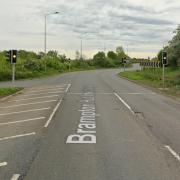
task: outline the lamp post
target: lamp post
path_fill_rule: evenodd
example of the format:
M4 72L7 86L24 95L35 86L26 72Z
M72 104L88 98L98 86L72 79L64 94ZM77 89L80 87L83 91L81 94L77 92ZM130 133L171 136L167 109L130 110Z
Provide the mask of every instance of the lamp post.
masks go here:
M45 24L44 29L45 27L44 32L44 51L46 57L47 51L47 17L51 15L58 14L60 13L58 12L52 12L54 13L49 13L44 15ZM46 70L46 59L45 61L45 72Z

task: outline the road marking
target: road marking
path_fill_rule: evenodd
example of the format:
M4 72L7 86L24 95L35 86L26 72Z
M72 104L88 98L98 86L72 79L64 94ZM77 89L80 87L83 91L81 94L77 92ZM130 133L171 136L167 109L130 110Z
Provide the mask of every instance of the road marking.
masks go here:
M44 126L46 129L48 127L52 119L56 112L62 101L63 100L60 100L55 107L49 118Z
M0 162L0 167L8 165L7 164L7 162L2 162L1 164Z
M42 90L56 88L65 88L67 85L63 86L52 86L40 88L36 87L38 88L34 87L36 88L32 88L29 90Z
M52 88L51 89L47 89L34 91L28 91L28 93L43 92L46 91L55 91L56 89L56 91L61 89L65 89L63 88L55 88L57 89Z
M0 141L12 139L23 137L34 135L37 133L33 132L31 133L23 134L12 136L0 138Z
M135 113L129 105L116 93L114 93L115 96L128 108L132 114L136 114Z
M14 174L11 179L12 180L18 180L20 176L20 174Z
M155 93L135 93L137 92L131 93L122 93L118 92L118 94L127 95L149 95L147 94L152 95L157 94ZM98 93L94 93L92 94L103 95L112 95L115 93L111 92L113 93L108 92L110 93L107 92L106 94L106 92L102 93L104 92L100 92ZM72 92L67 94L69 94L72 95L70 94L75 95L80 95L84 93Z
M33 96L37 95L38 96L39 95L52 94L64 93L64 91L53 91L55 92L50 92L42 93L34 94L30 94L20 95L23 96L28 97L29 96Z
M4 123L0 123L0 127L1 126L12 124L21 123L25 122L34 121L38 120L45 119L45 117L40 117L38 118L28 119L24 120L14 121Z
M9 113L0 114L0 116L8 115L13 114L26 113L27 112L40 111L50 109L50 107L46 107L48 108L35 109L28 110L24 111L13 112Z
M45 103L58 101L56 100L52 100L48 101L43 101L32 103L21 104L9 106L1 107L0 108L1 109L5 108L3 109L7 108L10 108L15 107L24 106L31 105Z
M9 101L7 102L15 102L28 100L39 99L45 98L56 97L60 95L53 95L51 96L47 96L37 97L24 99L21 99Z
M67 93L68 91L71 86L71 84L68 84L68 88L67 86L66 91Z
M180 157L170 146L166 145L164 147L178 160L180 163Z

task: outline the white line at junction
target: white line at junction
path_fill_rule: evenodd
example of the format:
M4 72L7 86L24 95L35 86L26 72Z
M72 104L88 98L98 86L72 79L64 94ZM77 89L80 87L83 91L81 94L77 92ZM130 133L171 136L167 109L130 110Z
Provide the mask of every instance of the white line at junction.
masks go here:
M67 85L63 86L54 86L42 87L44 88L40 87L40 88L38 87L36 88L37 87L29 89L32 90L43 90L55 88L65 88Z
M23 137L34 135L37 133L33 132L31 133L23 134L12 136L0 138L0 141L12 139Z
M47 91L55 91L65 89L63 88L59 88L53 89L55 88L51 88L49 89L40 90L34 91L28 91L28 93L42 92Z
M136 114L135 113L129 105L116 93L113 94L127 107L132 114Z
M71 84L68 84L68 88L67 86L66 91L67 93L68 91L71 86Z
M40 99L54 97L58 97L60 95L51 95L53 96L48 96L36 97L32 98L20 99L9 101L7 102L13 102L24 101L29 100Z
M45 103L54 102L58 100L51 100L49 101L43 101L32 103L19 104L15 105L9 106L0 107L0 109L10 108L15 107L23 106L32 105Z
M63 100L60 100L55 107L48 120L44 126L46 129L48 127L52 119L56 112L62 101Z
M64 91L53 91L55 92L51 91L53 92L40 93L35 94L37 93L34 94L30 94L20 95L24 97L33 96L44 95L49 94L53 94L64 93Z
M37 118L28 119L24 120L14 121L4 123L0 123L0 126L8 125L13 124L21 123L26 122L40 120L45 119L45 117L41 117Z
M17 114L29 112L37 111L41 111L46 110L51 108L49 107L45 108L37 109L33 109L24 111L12 112L8 113L0 114L0 116L10 115L13 114Z
M20 176L20 174L14 174L10 180L18 180Z
M7 162L1 162L0 165L0 167L6 166L7 164Z
M178 160L180 163L180 157L170 146L166 145L164 147Z

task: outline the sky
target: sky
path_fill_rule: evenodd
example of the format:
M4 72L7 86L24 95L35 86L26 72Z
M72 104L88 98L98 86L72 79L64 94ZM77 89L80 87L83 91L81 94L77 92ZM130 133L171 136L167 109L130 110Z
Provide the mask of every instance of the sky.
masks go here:
M157 52L172 38L173 34L180 22L180 0L52 0L0 0L0 50L11 49L21 49L30 50L38 52L44 50L44 18L45 14L50 14L47 17L47 50L56 50L61 54L66 54L67 57L74 58L76 50L80 51L81 38L82 39L83 49L83 53L87 58L91 58L97 51L104 51L115 50L117 46L123 46L126 53L133 57L140 57L144 58L156 56ZM57 14L51 14L56 11L61 13Z

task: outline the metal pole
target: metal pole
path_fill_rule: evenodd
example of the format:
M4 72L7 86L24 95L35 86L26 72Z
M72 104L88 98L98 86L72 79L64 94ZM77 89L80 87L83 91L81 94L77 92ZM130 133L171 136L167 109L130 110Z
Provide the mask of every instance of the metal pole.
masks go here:
M82 38L81 40L81 61L82 59Z
M45 15L45 25L44 38L44 52L46 56L46 45L47 41L46 43L47 39L46 40L47 32L47 15Z
M12 64L12 83L16 82L15 81L15 64Z
M165 87L165 65L163 63L163 78L162 76L163 84L163 90Z
M125 71L125 62L124 64L124 73Z
M45 29L44 34L45 32L44 37L44 46L45 60L45 72L47 68L46 67L46 50L47 36L47 15L45 15Z

